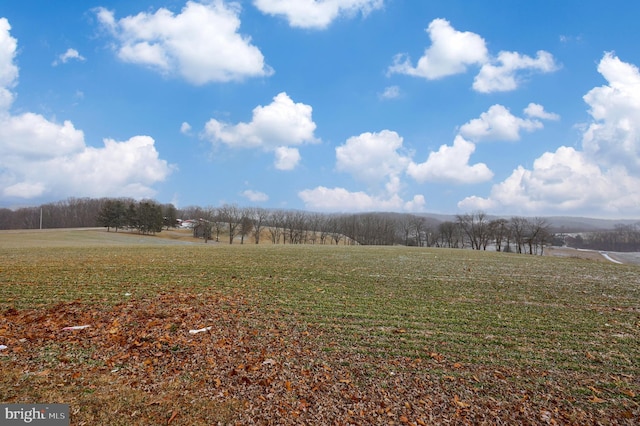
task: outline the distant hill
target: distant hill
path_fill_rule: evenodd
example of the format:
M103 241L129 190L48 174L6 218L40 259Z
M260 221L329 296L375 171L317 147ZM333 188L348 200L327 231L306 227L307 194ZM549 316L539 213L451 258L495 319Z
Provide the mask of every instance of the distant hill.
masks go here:
M556 232L586 232L612 230L614 229L616 225L629 225L639 223L640 220L634 220L628 219L624 220L608 219L599 219L579 217L547 217L547 219Z
M583 217L557 216L543 217L549 222L554 232L565 232L569 233L582 232L588 232L613 230L617 224L628 225L640 223L640 219L600 219ZM424 213L419 215L439 222L452 221L456 221L456 215L452 215L429 213ZM488 215L489 219L492 220L501 217L508 219L513 216L494 216Z

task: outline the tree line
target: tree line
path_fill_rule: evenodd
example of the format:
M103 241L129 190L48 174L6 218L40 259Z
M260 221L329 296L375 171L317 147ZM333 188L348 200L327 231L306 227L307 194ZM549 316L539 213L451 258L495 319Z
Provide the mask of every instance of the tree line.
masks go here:
M412 214L385 213L329 214L313 213L295 210L271 210L260 208L242 208L235 205L207 208L193 207L179 211L185 217L199 218L193 230L194 237L218 241L223 234L231 245L238 238L241 244L250 236L257 245L266 234L272 244L346 244L369 245L400 245L425 247L469 248L477 250L488 250L533 254L543 254L544 248L552 242L553 236L549 223L540 217L532 219L521 217L491 219L482 211L456 216L456 220L441 222L434 219Z
M574 235L576 236L569 235L564 238L567 244L574 248L624 252L640 252L640 224L636 224L624 225L620 224L615 226L613 230L609 231L602 231L590 232Z
M128 198L71 198L63 201L13 210L0 208L0 229L29 229L48 228L101 227L116 231L126 228L144 234L152 234L176 225L179 219L195 219L194 236L208 240L244 243L250 239L253 243L262 243L265 239L274 244L323 244L400 245L424 247L466 248L542 255L545 247L551 244L561 244L547 220L540 218L512 217L508 219L492 217L481 211L452 216L452 220L442 221L420 215L396 213L379 213L329 214L292 210L270 209L255 207L240 207L234 204L227 204L217 207L194 206L178 209L171 204L161 204L153 200L136 200ZM612 231L595 232L567 239L572 247L615 251L640 251L640 225L619 225Z
M123 228L133 229L146 234L160 232L163 226L175 226L177 210L172 204L160 204L153 200L144 200L138 201L131 198L102 198L98 199L86 198L70 198L66 200L34 207L24 207L13 210L4 208L0 209L0 229L35 229L101 227L117 230Z

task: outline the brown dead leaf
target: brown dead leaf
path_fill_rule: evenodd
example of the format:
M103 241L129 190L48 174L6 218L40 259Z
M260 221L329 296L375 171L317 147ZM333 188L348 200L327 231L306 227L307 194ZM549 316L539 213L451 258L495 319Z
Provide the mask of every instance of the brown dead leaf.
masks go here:
M601 391L596 388L592 386L588 386L588 390L589 389L593 392L597 394L601 394L603 392Z
M607 401L594 395L590 398L589 397L589 402L594 403L603 403Z
M171 417L168 419L167 424L168 425L177 417L178 413L177 409L176 411L175 409L172 413Z
M438 362L442 362L444 360L444 356L443 355L436 352L431 352L430 355L431 358Z
M622 390L622 393L630 397L634 398L636 397L636 393L631 390L627 389L623 389L625 390Z
M455 405L461 408L469 408L471 405L468 403L464 402L459 399L457 395L454 396L454 401Z

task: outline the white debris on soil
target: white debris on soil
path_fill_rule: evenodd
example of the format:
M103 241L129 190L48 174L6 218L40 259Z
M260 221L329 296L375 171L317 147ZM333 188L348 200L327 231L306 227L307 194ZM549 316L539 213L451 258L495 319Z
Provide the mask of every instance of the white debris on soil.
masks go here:
M73 326L65 327L61 330L80 330L85 329L91 327L90 325L81 325L77 326Z
M189 330L189 333L192 334L197 334L203 332L209 331L213 328L211 326L200 329L195 329Z

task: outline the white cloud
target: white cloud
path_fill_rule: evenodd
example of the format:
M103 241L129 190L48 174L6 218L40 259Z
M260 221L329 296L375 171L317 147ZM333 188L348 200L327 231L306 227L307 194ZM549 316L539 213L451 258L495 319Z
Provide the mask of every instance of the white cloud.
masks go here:
M298 148L282 147L278 147L275 151L275 160L274 164L277 170L293 170L297 166L301 159L301 157Z
M13 151L7 143L7 134L11 134L10 129L0 136L0 145L3 150L8 149L9 154L0 158L0 192L3 196L28 199L41 196L54 197L83 196L99 197L106 196L125 196L137 198L150 197L156 193L152 185L165 179L172 170L165 160L160 159L152 138L145 136L137 136L123 142L105 139L103 148L88 147L83 142L70 151L55 134L44 138L51 140L54 144L46 155L36 155L33 150ZM57 128L55 133L59 134L65 130L64 126L48 123L47 128ZM33 139L22 131L22 142L28 146ZM56 147L60 147L60 153L54 153ZM0 123L4 127L9 123Z
M140 198L152 196L156 191L150 186L163 180L172 172L172 167L168 165L166 161L159 158L159 154L155 148L155 141L150 136L134 136L126 141L104 140L104 147L99 148L91 147L85 147L73 156L63 157L56 157L43 164L53 175L49 177L60 187L74 194L89 196L109 196L115 194Z
M606 166L623 165L636 174L640 172L640 72L635 65L623 62L611 53L606 53L598 65L598 70L607 81L607 85L594 88L583 97L588 106L593 120L583 136L583 147L586 153L595 161Z
M251 190L246 190L242 192L242 196L243 196L252 202L265 202L269 200L269 199L268 195L262 192Z
M454 140L453 146L442 145L437 152L431 152L426 162L418 164L411 162L407 169L407 174L420 183L428 181L446 181L463 184L467 184L483 182L491 179L494 175L489 168L483 163L478 163L473 165L469 165L470 156L475 150L475 145L459 135Z
M316 126L312 118L312 107L302 103L295 103L286 93L282 92L274 97L271 104L254 108L251 122L247 123L229 124L211 118L205 125L204 135L213 143L222 143L233 148L258 148L268 151L273 151L276 155L276 167L283 170L289 170L297 164L300 159L299 152L289 147L318 142L314 135Z
M183 122L181 125L180 130L180 132L186 135L190 133L192 129L191 125L187 122Z
M417 212L424 211L426 206L426 198L422 195L415 195L411 201L409 201L404 204L404 210L408 212Z
M323 29L327 27L337 18L342 15L350 16L359 13L359 12L366 16L370 12L383 6L385 0L254 0L254 5L261 11L266 14L277 16L284 16L292 27L318 29Z
M560 120L560 116L558 114L552 113L547 112L542 105L534 103L530 103L525 109L524 111L527 116L534 118L539 118L539 119L555 121Z
M361 191L353 192L343 188L329 188L322 186L311 189L304 190L297 193L305 204L307 209L317 211L345 212L368 211L395 211L403 209L405 203L396 193L386 197L381 197L373 196Z
M379 182L400 174L404 171L410 160L407 156L401 154L403 139L394 131L384 130L378 133L365 133L348 139L345 144L336 148L336 170L343 172L347 172L362 181L369 182Z
M423 211L426 204L424 195L415 195L410 201L404 201L400 194L403 188L401 178L411 161L409 154L403 154L403 139L395 132L388 130L384 130L378 133L365 133L350 138L342 145L336 148L336 170L350 174L359 180L366 183L372 193L361 191L352 192L344 188L329 188L322 186L302 191L298 194L308 209L327 211Z
M522 73L540 72L547 73L557 70L558 66L550 53L540 50L535 58L515 52L502 51L494 58L490 56L484 39L476 33L454 29L446 19L434 19L426 28L432 43L414 67L407 54L399 54L394 57L393 64L389 67L388 72L420 77L432 80L466 72L469 66L475 65L481 67L479 72L474 80L473 89L479 92L485 93L516 90L522 80Z
M264 62L264 57L258 48L251 44L251 39L238 33L240 24L238 3L226 3L221 0L214 0L205 4L189 1L178 15L164 8L160 8L154 13L142 13L116 20L112 11L101 8L96 9L96 14L100 23L117 41L117 55L122 61L148 66L165 74L178 74L193 84L200 85L212 82L225 82L239 80L249 77L270 76L273 72Z
M543 128L543 124L537 120L523 119L515 116L504 106L497 104L490 107L488 111L481 114L479 118L471 120L460 128L460 135L468 139L476 141L485 140L516 141L520 139L520 134L521 130L532 132L532 131ZM531 103L528 108L530 112L539 113L544 112L542 107L539 108L533 107Z
M397 86L390 86L385 88L383 92L378 95L382 99L395 99L400 97L401 91L400 93L400 88Z
M448 21L444 19L436 19L431 22L426 30L429 34L432 44L418 61L414 68L410 60L406 55L397 55L394 59L394 63L388 70L393 73L407 74L413 76L426 78L431 80L466 72L468 65L480 65L486 62L488 53L484 39L475 33L456 31Z
M10 35L11 26L6 18L0 18L0 111L9 108L13 101L13 94L10 90L16 85L19 72L18 68L14 62L17 46L17 40Z
M474 80L473 87L476 91L484 93L507 91L515 90L518 86L521 80L519 72L524 71L536 71L544 73L552 72L559 69L552 55L545 51L537 51L537 58L532 58L526 55L522 55L516 52L507 52L503 51L499 53L497 58L483 65L479 73Z
M493 186L489 198L470 197L460 201L459 207L465 209L490 208L513 213L536 214L563 213L594 215L618 215L637 214L640 203L640 179L629 175L624 168L618 167L607 170L603 170L591 161L581 152L569 147L560 147L554 153L548 152L535 160L531 171L519 166L505 181Z
M71 122L66 121L61 125L49 121L40 115L32 113L26 113L14 116L4 112L0 118L0 156L9 159L13 158L27 160L35 160L48 159L75 153L84 147L84 135L82 131L76 129Z
M469 196L464 199L457 204L458 208L465 211L490 211L495 208L496 204L493 200L476 196Z
M69 120L61 124L53 122L38 114L28 112L13 116L9 111L13 95L10 89L14 86L18 76L17 67L13 64L17 43L9 34L10 26L6 20L0 18L0 93L10 94L2 97L3 103L0 107L0 197L30 199L37 197L60 198L72 196L129 196L139 198L152 196L155 192L152 185L165 179L172 170L166 161L160 159L152 138L145 136L137 136L123 142L105 140L103 148L94 148L85 144L83 131L77 130Z
M547 152L535 160L530 170L520 166L504 181L493 186L487 198L473 196L460 201L459 206L465 209L481 209L524 214L578 214L607 217L630 217L640 215L640 156L638 150L640 146L640 134L637 129L640 118L640 73L636 66L623 62L611 53L606 52L597 69L607 81L606 85L592 89L583 98L589 106L593 121L586 129L583 136L583 151L561 145L555 152Z
M66 51L66 52L58 56L58 58L54 61L52 65L55 66L59 65L61 63L67 63L68 61L74 59L72 60L84 61L85 59L76 49L70 48Z
M475 149L475 144L466 140L461 136L457 136L452 146L442 145L438 152L431 152L426 162L419 164L412 161L413 152L404 152L402 138L395 131L385 130L378 133L365 133L350 138L342 145L336 148L336 171L349 173L358 180L367 184L370 192L352 192L342 188L334 188L318 187L312 190L303 191L299 195L309 208L327 210L339 210L347 208L358 211L387 210L423 211L426 204L424 196L416 194L411 201L404 201L400 195L404 187L402 180L404 173L420 183L427 181L443 181L460 184L469 184L483 182L492 178L493 174L484 163L469 165L470 158Z

